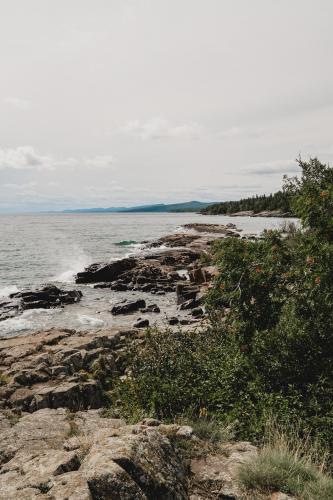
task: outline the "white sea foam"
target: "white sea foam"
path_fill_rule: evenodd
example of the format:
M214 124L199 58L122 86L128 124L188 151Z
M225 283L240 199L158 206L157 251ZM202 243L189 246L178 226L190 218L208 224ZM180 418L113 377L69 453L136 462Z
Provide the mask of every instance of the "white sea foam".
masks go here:
M100 319L95 318L87 315L78 315L77 317L80 324L84 325L88 325L92 326L99 327L104 325L104 321Z
M69 283L74 283L76 274L81 271L91 263L91 259L87 255L82 252L76 252L76 255L69 257L64 257L61 262L60 268L63 270L58 274L50 279L54 282Z
M0 298L7 297L11 294L14 293L18 292L19 290L16 285L10 285L0 288Z
M5 335L14 335L18 332L39 328L43 327L45 322L51 316L60 312L62 310L56 309L46 309L38 308L24 311L23 313L18 316L12 317L0 322L0 334Z

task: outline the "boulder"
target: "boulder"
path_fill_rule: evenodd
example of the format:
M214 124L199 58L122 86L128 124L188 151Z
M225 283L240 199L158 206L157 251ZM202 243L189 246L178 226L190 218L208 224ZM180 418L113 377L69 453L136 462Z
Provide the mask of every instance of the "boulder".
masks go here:
M191 313L194 318L202 317L204 313L203 309L201 307L197 307L197 308L192 309Z
M127 314L132 313L137 311L146 307L146 303L144 300L140 299L135 301L129 302L122 302L118 304L115 305L111 310L112 315Z
M126 258L107 264L96 263L89 266L84 271L77 274L76 279L76 283L88 283L107 282L111 282L117 279L124 272L134 268L137 264L137 260L133 258Z
M179 283L176 288L177 300L177 304L181 304L190 300L196 299L197 295L200 291L199 287L190 285L182 284L184 283Z
M150 304L152 305L148 305L146 308L142 309L141 310L142 313L160 313L160 308L155 304Z
M196 308L201 304L201 299L191 299L182 303L179 308L181 310L188 310Z
M145 500L152 499L184 500L188 498L188 480L187 467L168 438L168 426L164 425L164 432L159 432L159 427L140 424L133 426L127 425L122 420L103 418L94 410L72 414L62 409L44 409L36 412L32 415L24 415L17 422L3 430L0 445L0 500L31 499L35 498L59 500L70 499L74 500L111 499ZM75 436L71 437L74 430Z
M149 327L149 320L147 319L138 318L136 322L133 325L134 328L145 328Z
M169 325L175 325L179 323L179 319L176 317L170 317L168 321Z
M228 500L242 500L244 497L238 480L237 473L239 466L244 463L252 461L257 455L258 451L256 447L247 442L238 442L224 445L218 454L209 454L202 458L196 458L191 460L191 471L193 478L191 492L191 498L198 500L203 500L207 498L216 498Z
M78 290L62 290L53 285L46 285L48 286L34 290L30 290L14 293L9 296L10 300L0 304L0 321L13 317L25 310L32 309L37 309L41 308L46 309L61 307L67 304L72 304L81 300L82 292Z

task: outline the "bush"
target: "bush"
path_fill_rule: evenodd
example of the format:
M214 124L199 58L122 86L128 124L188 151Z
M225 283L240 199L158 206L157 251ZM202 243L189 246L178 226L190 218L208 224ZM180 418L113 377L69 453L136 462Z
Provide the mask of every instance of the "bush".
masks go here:
M267 416L273 413L283 422L288 423L300 419L300 436L309 430L318 440L329 443L333 452L333 214L332 169L314 159L307 163L299 161L303 171L301 179L287 181L287 189L302 220L303 230L292 228L283 234L278 231L266 231L260 240L250 241L228 237L215 245L213 259L220 271L206 302L212 324L208 329L189 332L152 331L148 334L143 345L135 347L131 354L130 376L116 384L111 397L122 404L119 410L127 417L146 415L171 420L183 417L194 419L204 415L222 425L233 423L237 437L260 441ZM291 465L298 466L302 461L294 465L287 449L280 453L269 452L270 459L279 464L278 471L288 476ZM319 484L329 484L324 477L314 481L308 481L313 489ZM311 466L306 473L313 471Z
M187 416L191 418L197 418L203 411L208 416L217 414L222 415L231 410L235 402L235 393L238 398L242 387L248 378L247 371L242 360L243 356L231 338L227 340L222 331L183 331L173 332L168 331L150 331L147 335L144 345L134 347L131 353L131 376L123 381L119 381L113 392L113 398L121 402L124 416L129 415L141 409L148 415L171 420L178 416Z

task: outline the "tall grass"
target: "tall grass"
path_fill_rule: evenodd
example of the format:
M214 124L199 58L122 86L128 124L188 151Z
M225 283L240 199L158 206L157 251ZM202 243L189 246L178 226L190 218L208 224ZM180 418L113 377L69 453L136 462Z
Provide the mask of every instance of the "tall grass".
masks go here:
M300 428L296 425L287 430L277 424L274 420L270 420L267 426L265 436L265 443L259 453L258 457L250 463L244 464L238 469L239 479L247 490L265 493L279 491L292 495L301 500L333 500L333 479L329 476L327 461L328 454L311 439L309 435L300 437Z

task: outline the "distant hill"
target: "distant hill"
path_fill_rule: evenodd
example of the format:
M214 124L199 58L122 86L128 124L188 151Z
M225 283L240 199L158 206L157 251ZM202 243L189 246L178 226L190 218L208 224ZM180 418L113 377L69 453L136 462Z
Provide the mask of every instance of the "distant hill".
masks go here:
M70 209L62 211L65 213L129 213L152 212L198 212L208 207L214 202L208 203L196 201L191 201L189 202L170 204L162 204L146 205L130 207L120 207L98 208L74 209Z
M244 211L253 211L255 214L263 211L268 211L281 210L282 213L291 213L290 198L284 191L279 191L269 195L258 195L236 201L228 201L219 203L211 204L200 211L203 213L209 215L227 214Z

